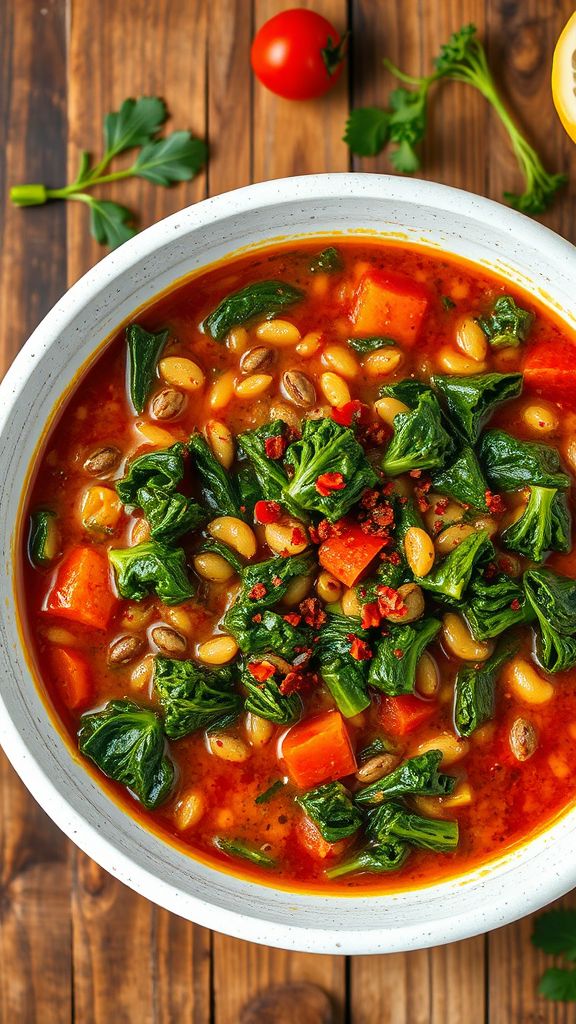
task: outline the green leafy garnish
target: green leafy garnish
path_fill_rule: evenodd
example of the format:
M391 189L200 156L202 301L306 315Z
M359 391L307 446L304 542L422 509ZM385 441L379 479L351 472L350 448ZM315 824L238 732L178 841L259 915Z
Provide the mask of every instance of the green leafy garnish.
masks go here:
M203 435L196 432L191 438L188 444L193 466L200 484L202 502L210 512L211 516L222 516L227 515L239 518L246 518L242 510L237 477L228 472L216 458L210 446Z
M315 555L305 552L301 554L286 557L279 555L261 562L246 565L243 572L243 590L241 598L249 604L253 612L260 611L277 603L284 597L292 580L297 576L309 576L313 571L316 565ZM262 584L265 592L260 596L250 596L253 589L257 584Z
M75 180L67 186L57 189L50 189L38 184L14 186L9 192L12 203L19 206L41 205L52 200L72 200L84 203L90 209L90 231L98 242L111 248L116 248L136 233L132 211L117 203L96 198L88 192L96 186L133 177L140 177L158 185L169 186L176 182L191 180L205 164L207 157L207 145L186 131L177 131L163 138L156 137L168 115L164 102L157 97L141 97L137 100L129 98L125 100L118 111L107 114L104 123L105 152L97 164L93 164L89 153L85 151L81 154L80 168ZM109 165L120 153L141 147L140 151L130 167L114 171L109 171Z
M499 405L520 395L522 390L522 374L511 374L489 373L464 377L437 375L432 376L432 383L445 401L450 421L470 444L475 444L485 423L493 412Z
M415 581L424 589L433 593L438 600L448 599L448 603L458 602L462 597L470 581L476 566L488 561L494 555L494 549L485 530L480 530L465 538L455 549L438 563L426 577L415 577Z
M118 494L124 504L142 509L150 525L152 537L159 542L172 543L182 535L196 529L205 521L206 513L196 502L175 490L184 476L184 458L186 446L178 442L169 448L148 453L136 459L130 464L127 475L115 485Z
M142 412L149 397L155 375L157 363L168 337L168 330L155 333L149 332L137 324L131 324L126 331L128 370L129 392L133 407L138 414Z
M407 842L418 848L439 852L450 852L457 848L459 832L457 821L441 819L430 819L416 814L408 810L400 803L396 801L382 803L368 811L366 831L369 836L381 843L392 838L400 841Z
M576 581L544 568L533 568L524 573L524 586L527 598L537 618L540 629L540 635L537 641L537 657L543 668L550 673L564 671L576 665Z
M549 551L568 552L571 545L571 518L565 494L553 488L534 486L530 488L529 501L521 517L501 533L501 540L507 548L521 553L535 562L541 562Z
M534 321L534 314L518 306L512 296L502 294L495 302L491 313L478 318L478 323L486 335L491 346L496 349L507 347L518 347L527 337Z
M223 299L216 308L204 319L203 330L215 340L221 341L233 327L242 325L257 316L274 314L294 304L303 298L302 291L285 282L274 280L265 280L248 285Z
M561 956L571 964L576 960L576 910L569 908L551 909L539 916L535 921L532 941L535 946L550 955ZM568 1002L576 1000L576 967L549 967L544 973L539 983L538 990L540 994L549 999Z
M391 626L388 634L380 639L377 643L374 657L370 663L368 679L369 685L390 696L395 696L413 692L415 680L417 664L423 652L436 636L441 627L440 621L433 618L426 618L412 624Z
M348 342L349 346L359 353L364 354L376 351L386 347L395 345L394 340L390 338L381 336L368 336L366 337L360 337L348 338Z
M153 711L128 700L112 700L100 711L82 716L78 737L80 752L94 762L102 772L112 779L128 787L148 809L155 809L167 798L174 780L174 766L165 753L165 740L160 719Z
M495 708L495 688L500 671L513 652L510 646L505 646L498 651L487 661L478 665L463 665L459 670L456 678L455 691L454 720L457 731L460 736L468 737L481 725L493 717Z
M521 440L501 430L491 430L482 435L479 448L479 458L491 488L499 492L514 490L533 485L550 488L566 489L570 482L568 476L562 472L559 453L556 448L535 442Z
M504 193L504 197L513 207L526 213L539 214L547 209L559 188L567 181L565 174L547 174L538 155L523 135L506 108L497 90L483 45L478 38L475 25L468 25L453 34L436 59L434 73L423 77L411 76L403 72L388 59L383 59L384 66L405 85L391 92L388 109L362 108L352 111L347 124L344 138L354 153L363 156L375 155L391 142L397 147L390 154L391 163L399 173L412 173L419 168L420 162L416 149L426 133L428 96L432 85L443 79L467 83L477 89L491 105L507 131L512 147L525 181L525 188L522 194Z
M233 636L243 654L252 657L273 653L281 655L287 660L292 661L300 649L306 647L310 641L310 633L306 628L298 627L286 621L282 615L269 609L259 610L256 622L254 621L255 609L254 604L240 598L226 613L223 622L226 632Z
M232 670L227 667L216 670L209 670L192 661L156 657L154 667L154 685L163 712L165 733L172 739L177 739L202 729L215 729L227 726L236 719L242 707L242 698L235 690Z
M334 247L330 246L318 253L310 260L309 269L311 273L333 273L342 270L344 265L342 258L338 250Z
M284 695L280 692L278 685L274 678L270 678L261 683L257 683L248 670L242 676L242 683L247 695L244 705L246 711L279 725L287 725L296 719L302 710L301 700L298 694Z
M194 595L194 591L187 574L186 557L183 550L155 541L151 541L125 549L110 549L108 553L110 561L115 571L117 589L121 597L135 601L140 601L153 592L164 604L171 605L182 603Z
M238 857L249 861L258 866L270 868L275 866L276 861L267 854L253 847L238 839L233 840L222 837L215 837L213 841L215 846L221 851L232 857Z
M523 587L504 573L498 573L488 579L481 573L470 582L466 603L461 608L474 639L481 641L498 636L507 629L531 622L535 616L530 605L527 601Z
M49 566L58 553L56 514L53 510L41 509L33 512L30 517L30 525L28 543L28 552L30 560L35 566L44 567Z
M398 870L403 864L409 854L408 844L392 839L379 845L365 848L350 858L339 863L333 867L326 870L326 876L330 879L338 878L348 874L365 872L376 873Z
M281 419L275 419L258 428L246 431L238 435L237 439L239 447L250 461L254 469L261 492L260 496L266 500L281 500L288 480L281 463L278 459L273 459L266 454L266 443L269 439L282 438L286 430L286 425Z
M387 775L356 793L355 802L361 805L377 805L388 799L404 796L445 796L452 792L456 783L456 778L439 772L439 767L442 760L442 752L438 750L430 750L422 754L409 758Z
M332 782L320 786L296 797L296 802L317 826L323 838L329 843L335 843L354 834L360 827L362 823L362 815L352 801L349 793L340 782Z
M369 635L367 631L362 629L359 619L334 613L328 613L327 619L320 631L314 646L314 657L318 664L321 677L333 697L340 712L346 717L352 717L368 707L371 701L367 691L368 662L355 660L350 653L353 637L366 641Z
M383 458L382 465L386 475L394 476L417 469L433 469L442 467L452 447L452 441L443 425L440 407L436 398L428 389L418 397L415 407L411 411L398 413L393 420L394 433Z
M486 500L487 484L474 451L469 445L465 445L457 456L443 469L432 476L432 483L434 490L451 497L463 504L476 509L487 509Z

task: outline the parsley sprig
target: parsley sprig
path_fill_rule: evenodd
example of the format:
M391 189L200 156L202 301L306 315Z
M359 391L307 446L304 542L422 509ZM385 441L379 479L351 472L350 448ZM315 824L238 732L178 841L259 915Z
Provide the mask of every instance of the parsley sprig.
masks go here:
M504 197L514 208L529 214L543 213L552 201L556 192L567 180L565 174L548 174L538 155L523 135L506 108L497 90L482 43L478 38L475 25L467 25L452 35L448 43L444 45L434 63L435 70L430 76L418 77L405 74L388 59L383 59L384 66L405 85L393 91L389 99L389 109L371 107L353 110L346 125L345 139L353 153L362 156L374 156L391 142L397 147L390 152L390 161L399 173L411 174L421 166L416 148L426 133L428 96L432 85L441 80L450 80L468 83L477 89L493 107L507 132L525 182L525 190L521 193L504 192Z
M207 158L207 147L204 141L192 136L189 131L176 131L162 138L157 135L168 116L166 104L159 97L126 98L118 111L109 113L104 120L104 153L99 162L93 163L90 152L82 151L78 173L73 182L61 188L50 189L40 183L14 186L9 192L12 203L19 206L41 205L52 200L71 200L85 203L90 211L90 231L100 244L116 248L136 233L133 212L118 203L97 198L87 192L97 186L134 177L143 178L156 185L169 186L176 182L191 180L203 166ZM110 169L111 162L122 152L139 149L130 167L115 170Z
M576 909L553 909L536 918L532 940L534 945L550 955L561 956L570 963L576 962ZM576 1001L576 966L568 967L551 967L545 971L539 983L538 989L539 993L549 999L563 1001Z

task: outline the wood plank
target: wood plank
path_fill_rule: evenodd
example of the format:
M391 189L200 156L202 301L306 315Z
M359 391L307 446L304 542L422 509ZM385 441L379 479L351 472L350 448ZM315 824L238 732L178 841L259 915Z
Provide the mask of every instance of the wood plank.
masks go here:
M57 1024L70 1024L72 1012L69 844L28 793L15 774L4 755L0 753L0 1022L48 1020ZM4 143L0 156L0 193L4 198L10 185L36 181L57 182L65 171L65 28L63 0L47 5L42 15L39 0L22 0L17 4L0 6L0 118ZM65 210L54 207L25 211L11 207L5 198L0 208L0 377L33 328L65 288Z
M100 1024L109 1020L147 1024L208 1024L210 1012L209 963L210 934L163 912L116 881L77 850L73 888L74 942L74 991L76 1019L85 1024ZM208 6L200 0L175 5L166 0L151 5L141 0L128 0L121 4L108 0L73 0L70 25L69 174L74 173L81 148L100 141L103 117L129 96L160 94L166 98L171 115L167 130L187 128L204 137L206 124L205 61ZM169 190L136 180L105 188L105 196L137 210L144 226L205 196L205 175ZM89 236L85 210L74 207L70 212L68 236L69 278L71 282L105 253Z
M485 944L483 937L451 946L384 957L359 957L352 960L350 970L351 1024L367 1024L373 1020L388 1024L474 1024L484 1021ZM352 64L354 72L352 95L352 106L386 106L390 91L398 84L381 66L382 57L387 56L410 74L427 74L440 47L459 26L471 21L484 31L484 0L446 0L441 4L427 4L417 0L401 0L389 4L374 18L374 7L370 0L352 0ZM417 175L480 192L484 191L486 172L485 130L487 114L484 101L464 86L455 85L433 92L429 108L428 133L421 149L422 168ZM354 158L354 167L359 170L391 173L393 168L384 152L376 158Z
M210 158L208 168L208 186L210 194L214 195L248 184L251 179L251 162L252 112L251 108L252 74L248 57L252 34L252 4L242 0L211 0L208 6L208 50L210 57L208 64L208 132L210 140Z
M253 180L326 170L346 170L348 166L346 147L341 141L347 106L345 81L341 81L333 93L319 102L291 103L276 97L254 81L253 116L249 123L246 112L242 121L247 133L252 121L256 128L252 143ZM334 1000L336 1022L344 1021L345 993L345 958L307 955L262 947L214 934L214 982L215 1024L237 1024L239 1011L246 1000L270 984L306 980L320 985ZM210 178L211 191L223 179L228 187L248 184L246 154L242 144L239 150L239 161L230 161L226 174ZM341 0L324 0L308 4L330 19L342 31L346 26L346 4ZM257 27L287 5L282 0L255 0L255 23ZM240 95L246 95L245 79L237 68L233 75ZM239 2L227 8L244 13L244 32L248 23L247 4ZM219 121L219 134L215 134L211 118L211 130L216 144L225 127L225 122ZM230 116L226 110L220 109L221 117ZM246 62L245 48L241 59Z

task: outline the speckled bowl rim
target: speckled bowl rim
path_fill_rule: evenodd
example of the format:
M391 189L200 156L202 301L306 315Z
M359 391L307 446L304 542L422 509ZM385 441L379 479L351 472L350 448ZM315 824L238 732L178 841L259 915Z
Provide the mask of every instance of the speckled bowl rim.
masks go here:
M511 922L563 894L576 883L576 809L569 810L544 832L482 868L431 887L381 896L330 896L286 892L228 875L184 854L122 812L73 756L52 723L35 686L18 638L13 597L13 550L16 516L29 462L54 404L87 356L128 314L187 270L203 265L202 238L214 262L214 246L234 253L244 246L262 245L267 237L295 237L341 232L352 237L376 236L463 255L527 288L574 328L576 323L570 308L576 274L576 249L553 232L497 203L435 183L369 174L315 175L264 182L203 201L156 224L103 259L62 297L31 336L0 385L0 548L0 743L27 788L64 833L107 871L159 905L187 919L237 937L294 950L356 954L394 952L459 940Z

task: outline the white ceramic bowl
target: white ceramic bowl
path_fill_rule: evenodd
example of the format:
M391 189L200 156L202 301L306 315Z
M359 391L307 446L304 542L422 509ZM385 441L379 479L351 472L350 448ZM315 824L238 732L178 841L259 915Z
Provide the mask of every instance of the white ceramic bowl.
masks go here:
M53 725L34 684L19 642L14 599L14 542L19 505L29 465L45 425L64 390L99 345L136 308L183 275L248 246L253 248L279 236L297 239L314 235L361 233L419 244L465 257L531 290L575 327L576 249L544 227L498 204L461 191L421 181L373 175L337 174L294 178L255 185L205 201L151 227L100 262L59 301L30 338L0 387L0 560L0 740L15 769L44 809L73 841L113 875L158 904L186 918L229 934L265 944L321 953L370 953L406 950L456 940L505 924L553 900L576 884L576 809L566 814L542 834L520 848L463 877L419 890L388 896L320 896L288 893L242 880L209 867L179 852L130 818L106 795L71 752Z

